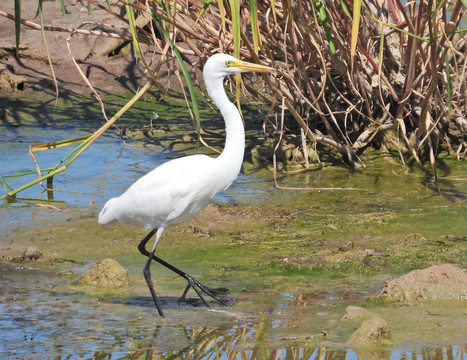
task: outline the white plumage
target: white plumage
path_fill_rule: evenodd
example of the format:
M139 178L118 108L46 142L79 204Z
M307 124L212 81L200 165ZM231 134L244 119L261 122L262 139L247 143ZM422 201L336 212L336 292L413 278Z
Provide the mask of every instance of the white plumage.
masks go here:
M213 196L220 191L228 187L235 178L230 174L215 171L218 167L217 159L202 155L194 155L173 160L161 165L135 182L128 190L119 197L111 199L107 202L99 215L99 224L105 224L113 220L118 220L121 224L129 223L138 225L147 229L166 227L184 222L190 219L208 204Z

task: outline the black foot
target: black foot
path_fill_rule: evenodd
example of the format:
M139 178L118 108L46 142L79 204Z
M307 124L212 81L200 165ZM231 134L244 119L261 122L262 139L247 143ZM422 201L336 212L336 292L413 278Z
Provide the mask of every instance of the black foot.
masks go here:
M178 302L186 301L186 296L191 287L193 288L199 297L208 308L210 307L202 295L203 293L211 297L221 305L227 306L229 302L221 297L229 294L229 290L226 288L219 288L213 289L205 286L189 275L185 273L183 277L187 280L188 284Z
M179 304L182 301L187 301L186 296L191 287L194 290L205 305L209 308L208 304L202 295L204 294L211 297L221 305L225 306L229 305L227 299L221 298L229 293L228 289L224 288L213 289L205 286L189 275L188 274L163 260L154 254L155 248L151 253L147 251L145 246L150 239L158 230L154 229L142 240L138 246L140 253L148 257L148 261L144 269L144 275L149 288L160 316L164 316L153 287L150 275L150 264L152 260L157 262L187 280L188 284L179 300ZM158 239L156 239L157 244Z

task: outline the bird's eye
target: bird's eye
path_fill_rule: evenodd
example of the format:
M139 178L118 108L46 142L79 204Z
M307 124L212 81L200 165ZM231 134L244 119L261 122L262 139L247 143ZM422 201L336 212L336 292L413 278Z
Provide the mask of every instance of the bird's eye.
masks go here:
M230 67L231 65L231 61L226 61L226 63L225 63L227 67Z

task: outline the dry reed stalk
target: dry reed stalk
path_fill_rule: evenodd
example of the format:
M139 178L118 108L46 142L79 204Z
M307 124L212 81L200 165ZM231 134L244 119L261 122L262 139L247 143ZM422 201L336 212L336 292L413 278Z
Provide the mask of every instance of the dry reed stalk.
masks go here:
M345 161L354 166L365 166L360 154L368 147L396 148L402 159L412 156L421 167L427 159L434 169L437 155L445 149L460 156L465 156L466 116L466 83L467 77L465 29L458 28L465 9L465 2L455 0L448 13L448 2L436 3L431 0L421 0L404 4L399 0L388 0L384 2L343 0L339 2L329 2L324 0L284 2L254 1L256 12L251 12L248 4L237 0L216 0L204 3L193 0L182 2L145 1L121 2L141 15L150 9L162 28L128 28L128 20L93 0L86 1L102 8L122 20L123 34L119 38L128 39L131 32L138 34L138 40L152 47L162 48L167 39L160 35L163 30L170 35L178 52L197 57L200 64L213 53L220 51L239 54L249 60L265 62L279 70L265 82L269 94L250 88L257 100L270 106L278 99L284 98L286 128L292 128L295 121L310 143L340 153ZM111 33L95 33L90 30L70 29L94 35L115 36ZM353 26L354 13L358 10L360 27ZM171 60L169 56L161 58L156 67ZM351 55L354 50L350 41L355 41L355 56ZM23 24L32 25L27 20L21 20ZM152 50L153 61L156 51Z

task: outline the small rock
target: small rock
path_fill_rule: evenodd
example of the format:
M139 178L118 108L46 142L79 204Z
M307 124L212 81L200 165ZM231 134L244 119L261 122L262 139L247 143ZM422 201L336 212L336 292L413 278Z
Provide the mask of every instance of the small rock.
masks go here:
M4 69L0 70L0 90L13 92L20 91L24 90L25 86L26 80L27 79L22 76L18 76L11 72L7 69Z
M382 345L390 345L389 339L391 338L391 332L387 323L384 319L377 315L375 315L361 323L360 327L353 332L348 341L349 344L359 347L359 346Z
M108 258L99 261L92 265L77 281L78 284L83 285L87 285L99 287L120 287L126 285L128 285L129 281L128 271L124 268L117 262L112 259Z
M34 246L29 246L25 251L23 255L24 259L27 260L37 260L43 257L43 253L42 252L38 247Z
M408 302L438 300L467 300L467 274L461 269L451 264L436 265L422 270L416 270L388 282L384 287L377 299L390 302Z

